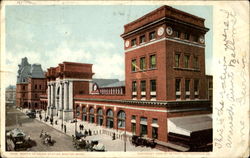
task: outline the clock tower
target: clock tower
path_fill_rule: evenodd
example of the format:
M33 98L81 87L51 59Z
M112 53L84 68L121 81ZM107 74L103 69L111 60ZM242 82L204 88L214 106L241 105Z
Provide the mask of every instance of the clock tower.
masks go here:
M193 100L206 99L205 66L205 35L208 30L204 25L204 19L176 9L168 6L163 6L124 26L124 32L121 36L124 40L125 62L126 98L136 100Z

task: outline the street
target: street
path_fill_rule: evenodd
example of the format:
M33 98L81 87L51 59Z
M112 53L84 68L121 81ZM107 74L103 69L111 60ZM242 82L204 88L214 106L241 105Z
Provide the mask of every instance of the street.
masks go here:
M6 119L6 130L10 130L18 127L19 128L26 134L26 136L30 135L31 140L35 140L35 145L31 148L29 148L29 151L76 151L76 150L73 146L72 139L71 137L41 122L34 119L29 118L18 110L7 106L6 109L7 114ZM54 145L52 146L47 146L43 144L42 144L40 136L41 130L45 131L51 135L52 139L56 141Z

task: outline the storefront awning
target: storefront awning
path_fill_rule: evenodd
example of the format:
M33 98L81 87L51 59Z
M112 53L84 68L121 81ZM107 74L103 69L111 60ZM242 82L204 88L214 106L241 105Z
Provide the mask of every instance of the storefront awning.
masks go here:
M172 132L173 133L189 136L191 136L192 131L193 132L205 130L210 129L212 129L212 116L210 115L198 115L194 116L187 116L171 118L168 119L168 133Z

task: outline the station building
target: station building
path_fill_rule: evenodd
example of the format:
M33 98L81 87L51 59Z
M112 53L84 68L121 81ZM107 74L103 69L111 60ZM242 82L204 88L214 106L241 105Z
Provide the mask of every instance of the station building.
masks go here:
M155 139L158 145L164 148L170 143L181 142L185 142L189 144L200 142L206 145L212 142L212 104L208 92L208 78L205 73L205 34L209 29L204 26L204 19L173 8L168 6L163 6L155 10L130 23L124 25L124 32L121 36L124 40L125 66L125 81L120 81L116 79L97 79L93 78L92 64L64 62L55 67L49 68L46 74L48 88L46 95L41 95L40 99L43 105L47 105L47 114L52 117L56 115L65 121L71 120L76 118L110 129L114 129L118 131L126 131L131 135L143 136L148 139Z

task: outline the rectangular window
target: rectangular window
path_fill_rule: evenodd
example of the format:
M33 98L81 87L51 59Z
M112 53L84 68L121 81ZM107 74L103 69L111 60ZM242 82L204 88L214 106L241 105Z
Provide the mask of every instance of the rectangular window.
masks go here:
M136 46L136 39L132 39L131 42L131 46Z
M190 80L185 80L185 90L186 92L190 91Z
M131 63L131 71L134 72L136 71L136 59L133 59Z
M197 80L194 80L194 91L197 92L198 92L199 88L199 80L195 79Z
M194 68L196 69L200 68L199 67L198 57L196 56L194 56Z
M22 89L25 90L25 86L23 86Z
M181 79L176 79L175 84L175 90L176 92L180 92Z
M156 34L154 30L153 32L150 32L149 35L149 40L155 39L156 38Z
M145 57L141 57L143 58L140 58L140 70L145 70L146 68L146 61Z
M152 92L156 92L156 80L150 80L150 91Z
M37 89L37 85L35 85L35 89Z
M136 116L134 115L132 115L131 119L134 120L136 120Z
M39 85L39 89L42 89L42 87L43 86Z
M141 92L145 92L146 90L146 82L147 81L143 80L141 82Z
M190 98L190 80L185 80L185 89L186 93L185 94L185 98L188 99Z
M153 125L154 124L158 124L158 119L154 118L152 120Z
M189 40L190 36L188 33L185 33L184 35L184 39L187 40Z
M184 58L184 66L185 68L189 68L189 55L185 55Z
M180 67L180 54L175 54L175 67Z
M22 97L25 97L25 93L24 94L23 92Z
M132 91L135 92L137 91L136 81L133 81L132 84Z
M150 69L152 69L156 68L156 55L150 55Z
M140 120L140 135L142 136L147 135L147 118L145 117L141 117Z
M144 43L145 41L145 35L141 35L143 36L140 36L140 43Z
M157 127L153 127L152 130L152 138L154 139L158 139L158 128Z
M174 35L174 37L180 38L180 32L175 30L173 33Z
M134 135L136 132L136 123L132 123L131 126L131 130Z

